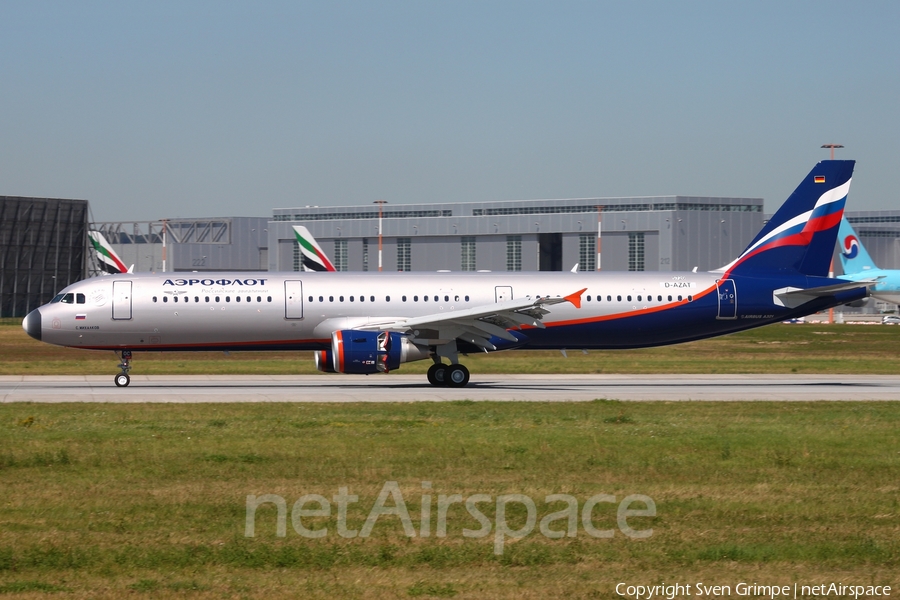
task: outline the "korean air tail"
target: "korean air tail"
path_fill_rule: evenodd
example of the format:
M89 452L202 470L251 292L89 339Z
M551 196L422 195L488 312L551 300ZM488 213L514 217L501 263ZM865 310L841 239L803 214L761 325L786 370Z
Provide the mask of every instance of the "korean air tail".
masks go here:
M840 258L844 274L854 274L877 269L877 267L872 259L859 239L854 229L845 218L841 218L838 238L840 245Z
M855 163L851 160L826 160L816 165L740 256L734 261L721 269L728 277L732 274L748 275L769 273L779 271L818 277L827 277Z
M293 226L293 227L300 251L303 265L307 270L314 271L337 271L332 263L306 227L302 226Z

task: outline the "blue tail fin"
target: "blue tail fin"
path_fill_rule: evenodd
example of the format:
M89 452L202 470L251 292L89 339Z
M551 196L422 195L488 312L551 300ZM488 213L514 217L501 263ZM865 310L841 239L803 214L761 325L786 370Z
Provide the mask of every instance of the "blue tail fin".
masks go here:
M845 160L830 160L820 162L814 167L741 255L734 261L722 269L728 274L744 274L756 272L791 271L811 276L824 277L828 274L838 230L849 188L855 161Z
M859 239L855 231L846 218L842 218L840 224L838 239L840 246L840 258L844 274L853 274L875 269L878 269L874 262Z

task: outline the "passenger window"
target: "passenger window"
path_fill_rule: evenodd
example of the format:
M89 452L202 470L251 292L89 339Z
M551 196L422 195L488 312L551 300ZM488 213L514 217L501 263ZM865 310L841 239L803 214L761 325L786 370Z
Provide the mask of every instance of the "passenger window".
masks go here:
M350 296L349 299L350 302L354 302L354 296Z
M365 297L366 296L362 295L359 297L359 301L361 302L365 302Z
M195 296L195 303L199 303L200 302L200 298L197 296Z
M84 304L86 303L86 299L85 294L81 293L77 293L76 298L77 304Z
M261 296L257 296L257 302L260 303L262 302L262 300ZM320 296L320 300L321 302L321 298Z
M407 301L407 296L403 295L405 296L402 296L402 301L405 302Z
M586 299L589 303L591 300L591 295L588 295L586 298Z
M386 302L390 302L390 296L386 296L385 299Z
M230 296L226 296L225 299L226 302L230 302Z
M459 301L459 296L457 295L455 296L454 297L454 301L457 302Z
M668 295L668 301L671 302L672 300L672 296L670 295Z
M179 301L179 297L177 295L173 297L173 301L177 303Z
M152 299L152 300L155 304L158 300L157 296L153 296Z
M209 303L210 299L210 297L206 296L205 298L205 302L208 303Z
M612 300L612 296L610 295L607 296L607 301L611 302Z
M215 297L215 302L218 303L220 302L220 297L218 296Z
M426 295L424 296L423 297L423 302L427 302L429 297Z
M247 296L246 299L247 302L251 302L252 300L253 299L249 296Z
M344 296L340 296L339 299L340 302L344 302Z
M637 301L640 302L642 298L642 296L640 295L637 296Z
M622 296L620 295L617 296L617 301L621 302L622 300Z
M627 299L630 303L632 301L632 297L633 296L629 295L628 294Z
M680 295L678 295L677 298L679 302L682 301L682 296Z
M323 302L324 300L323 296L319 296L318 299L319 302Z
M372 296L370 296L370 301L373 302L375 301L375 299L374 295Z
M469 297L467 294L465 297L465 301L468 302L469 302Z
M688 295L688 302L692 302L693 300L693 299L692 295Z
M311 304L313 301L313 296L309 296L308 299L308 300Z
M418 297L416 294L413 298L413 301L416 302L418 301Z
M163 298L162 298L164 303L167 303L168 302L168 298L167 296L163 296Z
M236 296L236 302L240 302L241 301L241 297L240 296Z
M271 303L272 302L272 298L273 297L269 296L267 297L267 301Z
M449 296L445 295L444 300L446 302L450 301L449 300Z
M334 297L333 296L329 296L329 302L333 302L334 301Z

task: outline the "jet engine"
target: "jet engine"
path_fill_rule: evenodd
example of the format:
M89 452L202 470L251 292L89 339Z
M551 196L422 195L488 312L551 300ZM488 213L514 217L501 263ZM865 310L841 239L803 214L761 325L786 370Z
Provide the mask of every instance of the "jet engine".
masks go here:
M320 350L314 352L315 364L318 371L328 373L335 373L333 358L331 350Z
M354 330L337 330L332 335L332 349L315 352L316 369L325 372L337 372L355 374L385 373L398 368L401 363L425 359L430 357L428 349L415 345L403 334L391 332L378 332Z

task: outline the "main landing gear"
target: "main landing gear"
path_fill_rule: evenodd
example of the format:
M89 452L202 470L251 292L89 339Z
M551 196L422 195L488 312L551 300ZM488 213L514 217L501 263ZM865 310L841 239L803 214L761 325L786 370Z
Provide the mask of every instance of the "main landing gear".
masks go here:
M470 376L469 370L463 364L458 364L446 365L442 363L435 363L427 370L427 378L430 384L434 386L463 387L469 382Z
M469 370L463 365L458 363L458 354L455 341L445 345L433 347L431 357L434 363L427 371L427 379L431 385L442 387L463 387L468 384L470 376ZM447 365L442 363L442 357L448 358L452 364Z
M117 366L121 369L121 373L117 374L114 379L115 385L118 387L127 387L130 382L130 377L127 372L131 369L130 363L132 356L132 351L128 350L123 350L120 355L121 363Z

